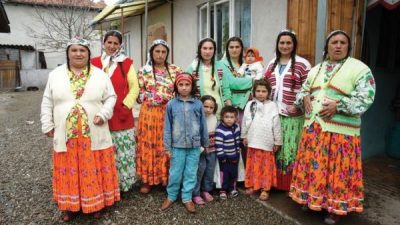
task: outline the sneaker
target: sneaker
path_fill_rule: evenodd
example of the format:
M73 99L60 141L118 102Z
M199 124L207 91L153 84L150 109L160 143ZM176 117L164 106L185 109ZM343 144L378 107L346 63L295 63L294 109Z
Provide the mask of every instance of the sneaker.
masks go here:
M201 195L203 199L207 202L212 202L214 199L212 195L210 194L208 193L210 192L202 192Z
M203 197L198 196L194 196L196 197L192 197L194 198L192 199L195 204L200 205L204 205L205 203L203 199L201 198Z
M227 200L227 196L225 192L220 192L219 196L221 200Z
M232 190L230 193L230 197L233 198L237 197L238 195L238 191L236 190Z

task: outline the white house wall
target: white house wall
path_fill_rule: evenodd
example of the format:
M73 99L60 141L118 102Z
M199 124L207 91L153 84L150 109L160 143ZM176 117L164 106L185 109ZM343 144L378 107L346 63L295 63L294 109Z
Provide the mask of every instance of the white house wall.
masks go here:
M141 27L141 23L140 25L141 18L140 16L136 16L128 19L124 21L124 33L130 33L130 42L131 46L129 50L130 51L129 53L134 62L134 66L137 71L144 63L142 58L141 49L141 34L142 36Z
M287 20L287 1L267 0L252 0L251 7L252 12L252 16L251 20L252 26L251 43L252 47L258 48L263 57L265 62L268 63L274 56L276 38L278 34L281 30L286 28Z

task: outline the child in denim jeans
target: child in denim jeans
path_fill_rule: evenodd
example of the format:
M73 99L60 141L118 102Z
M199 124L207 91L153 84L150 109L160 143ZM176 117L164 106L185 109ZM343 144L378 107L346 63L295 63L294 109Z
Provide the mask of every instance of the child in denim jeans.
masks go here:
M161 207L162 210L168 209L177 198L182 183L181 195L183 203L188 212L195 213L195 207L192 201L192 193L197 181L197 174L200 152L200 147L208 147L209 143L207 127L205 114L203 108L202 102L194 97L196 87L193 77L187 73L177 75L174 86L176 97L167 104L164 127L164 145L166 153L170 155L169 182L167 188L167 198L163 203Z
M216 130L215 139L215 144L220 170L222 182L222 187L220 191L220 199L223 200L227 199L227 192L230 192L230 197L235 197L238 195L238 191L236 189L236 182L238 175L238 165L240 157L240 150L241 152L240 143L240 138L241 132L240 127L236 124L238 111L232 106L225 106L221 111L221 122L218 126Z
M215 98L210 95L203 95L200 100L203 102L203 107L205 112L208 132L209 136L209 147L201 150L203 150L200 156L199 167L197 173L197 183L194 189L193 194L193 202L198 205L204 205L205 201L210 202L214 200L214 199L210 193L213 189L214 185L214 175L216 162L215 143L215 131L218 124L216 113L218 109L218 106Z

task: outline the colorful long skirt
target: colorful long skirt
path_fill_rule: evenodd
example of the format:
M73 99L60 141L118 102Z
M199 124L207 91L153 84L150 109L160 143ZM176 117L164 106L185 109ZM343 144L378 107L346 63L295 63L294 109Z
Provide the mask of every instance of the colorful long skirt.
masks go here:
M282 129L283 143L282 148L276 153L277 173L277 182L276 189L285 191L289 191L290 187L290 183L292 178L292 174L294 163L296 157L299 141L301 136L302 128L304 124L304 116L296 117L292 117L280 116Z
M345 215L350 212L363 212L364 191L361 155L360 137L340 134L329 132L323 132L321 127L318 123L314 123L303 129L302 135L293 171L293 175L289 195L292 199L300 204L307 204L310 209L318 211L325 209L330 213L341 215Z
M274 153L271 151L266 151L249 147L247 153L247 158L245 180L245 187L250 188L256 191L261 189L268 191L270 190L272 186L276 186L276 165Z
M135 158L136 152L135 129L134 128L130 129L117 131L111 131L111 134L115 149L115 158L118 171L119 183L121 191L127 192L133 185L136 181L136 163Z
M60 210L67 211L72 211L76 212L82 210L83 213L91 213L99 211L106 206L110 206L120 200L120 195L118 183L118 177L115 163L114 152L114 148L110 147L106 149L92 151L90 138L85 137L80 137L76 138L72 138L67 141L67 152L57 152L53 151L53 200L57 203Z
M164 153L163 138L164 118L166 106L147 106L146 104L142 104L139 117L137 140L136 172L142 182L151 185L157 185L161 183L167 184L168 179L169 159L168 155Z

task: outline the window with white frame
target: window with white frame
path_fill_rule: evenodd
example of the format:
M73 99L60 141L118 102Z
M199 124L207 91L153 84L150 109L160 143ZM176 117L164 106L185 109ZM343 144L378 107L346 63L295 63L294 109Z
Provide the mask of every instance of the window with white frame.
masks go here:
M226 42L230 37L235 36L241 37L246 48L250 46L251 32L251 0L217 0L219 1L207 2L199 7L199 40L207 37L211 37L217 42L217 54L218 58L222 58L224 51Z

